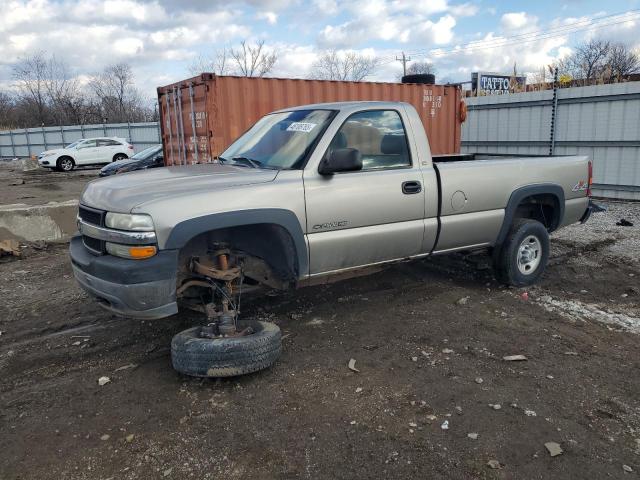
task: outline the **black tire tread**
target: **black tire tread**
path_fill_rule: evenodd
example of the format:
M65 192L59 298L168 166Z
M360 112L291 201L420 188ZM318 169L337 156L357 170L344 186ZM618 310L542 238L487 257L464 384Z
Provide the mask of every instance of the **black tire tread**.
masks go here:
M193 327L177 334L173 337L171 347L172 362L174 369L183 374L199 377L225 377L241 375L254 372L268 367L276 361L281 352L281 331L275 324L264 322L241 322L240 328L249 325L253 327L255 333L244 337L232 337L220 339L208 339L199 337L200 327Z
M513 249L516 247L515 240L521 233L523 229L529 229L533 224L545 228L541 223L535 220L526 218L521 218L515 220L509 231L505 240L498 250L493 254L495 278L501 283L517 287L521 287L530 285L536 281L544 271L546 266L546 260L548 257L549 244L548 235L540 239L542 244L544 258L542 264L538 267L538 271L531 276L526 282L518 279L519 275L516 264L512 261Z

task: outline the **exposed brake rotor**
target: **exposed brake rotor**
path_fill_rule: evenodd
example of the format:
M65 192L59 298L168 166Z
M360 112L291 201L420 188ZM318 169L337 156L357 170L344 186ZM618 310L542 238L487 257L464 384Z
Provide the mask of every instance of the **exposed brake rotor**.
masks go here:
M198 286L211 288L212 292L210 302L204 304L200 310L206 315L209 322L207 326L202 327L200 335L205 338L217 338L243 336L253 333L250 327L246 328L241 331L237 331L237 319L240 312L240 299L243 276L241 267L236 265L230 265L231 253L229 249L221 245L217 245L207 258L192 257L189 263L189 269L201 278L187 280L178 290L178 295L191 286ZM233 300L237 289L237 301Z

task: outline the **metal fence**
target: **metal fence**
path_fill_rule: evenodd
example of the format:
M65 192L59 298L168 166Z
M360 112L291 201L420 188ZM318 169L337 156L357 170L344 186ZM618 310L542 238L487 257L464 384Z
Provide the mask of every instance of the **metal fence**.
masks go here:
M161 142L158 122L148 122L146 123L127 123L46 127L0 131L0 158L23 158L38 154L43 151L63 147L81 138L106 137L118 137L127 139L134 147L136 152Z
M551 151L556 155L585 154L593 160L594 172L594 195L609 197L640 200L640 81L616 84L558 89L555 102L552 90L535 92L468 98L468 117L462 129L462 152L499 153L549 155Z

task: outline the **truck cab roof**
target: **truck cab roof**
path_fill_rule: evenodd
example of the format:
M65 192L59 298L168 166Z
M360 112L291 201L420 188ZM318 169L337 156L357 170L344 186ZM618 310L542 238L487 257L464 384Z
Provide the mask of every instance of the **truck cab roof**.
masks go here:
M351 110L356 111L365 110L369 108L374 109L384 109L382 108L396 109L400 107L409 106L410 104L403 102L373 101L347 101L343 102L335 102L311 104L281 109L276 112L282 112L300 110L320 109L335 110Z

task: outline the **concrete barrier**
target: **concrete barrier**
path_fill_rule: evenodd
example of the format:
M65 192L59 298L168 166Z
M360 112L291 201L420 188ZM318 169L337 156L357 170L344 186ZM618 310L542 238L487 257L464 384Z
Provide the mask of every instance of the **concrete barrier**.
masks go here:
M0 240L11 239L28 242L41 241L66 241L77 231L76 220L78 200L72 200L63 202L51 202L47 204L34 206L23 204L0 205Z

